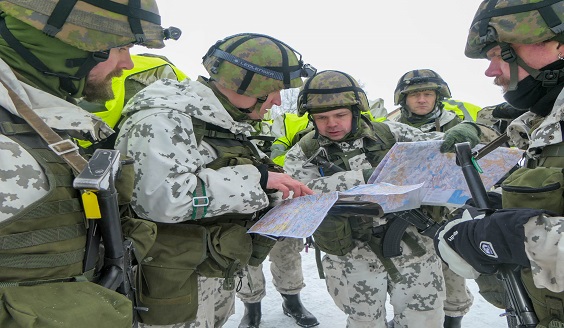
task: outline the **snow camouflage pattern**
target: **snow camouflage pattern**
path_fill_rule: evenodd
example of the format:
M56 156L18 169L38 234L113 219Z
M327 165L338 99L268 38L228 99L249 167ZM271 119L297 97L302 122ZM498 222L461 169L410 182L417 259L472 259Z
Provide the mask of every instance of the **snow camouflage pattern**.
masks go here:
M456 122L461 122L461 121L455 113L450 111L444 110L442 110L438 120L440 128L448 124L454 120L456 120ZM426 123L418 127L421 131L426 132L430 131L435 130L436 126L435 127L435 122L430 122L432 123ZM395 117L395 121L400 122L403 116L403 112L402 115ZM409 123L405 123L403 124L407 124Z
M370 107L365 93L357 88L358 99L353 90L336 93L314 94L315 90L319 89L328 90L346 87L355 87L360 88L356 80L349 75L338 71L325 71L317 74L311 78L313 80L306 82L308 85L308 91L313 93L308 93L304 96L303 89L298 96L298 116L304 116L306 112L313 113L319 112L340 107L346 107L355 105L359 105L360 111L370 111Z
M286 52L288 64L284 67L283 56L278 42L274 42L271 38L256 36L244 42L231 51L231 55L247 61L264 68L269 68L274 71L285 69L293 68L292 71L300 69L302 64L298 59L295 53L285 45L280 44ZM204 58L203 64L210 77L223 87L233 91L237 91L241 85L248 72L245 68L235 65L225 60L221 60L208 52ZM257 98L265 96L272 92L284 89L286 89L283 81L258 74L254 74L252 80L245 90L243 94L247 96ZM228 37L227 40L220 40L221 44L212 46L211 51L216 47L224 51L232 44L248 35ZM291 88L295 88L300 87L303 83L302 79L298 76L290 81ZM212 68L219 60L220 63L215 72Z
M492 17L489 21L486 35L480 35L480 31L481 21L488 18L476 21L477 17L491 11L486 8L491 1L483 1L480 5L470 28L469 34L466 42L465 55L470 58L484 58L485 56L483 49L491 44L500 42L509 43L532 44L551 39L557 34L548 27L538 10L532 10L524 8L527 12L522 12L500 16ZM507 8L536 3L537 5L542 1L536 0L492 0L496 2L494 9ZM551 5L556 16L562 21L564 21L564 1L560 1Z
M199 179L203 184L209 201L206 217L211 217L229 213L253 213L268 206L270 200L260 186L260 173L254 165L240 165L221 168L217 170L206 168L206 164L217 158L215 150L203 140L198 146L193 130L192 116L229 130L233 133L249 135L255 130L249 123L234 121L216 97L211 89L199 82L187 80L180 82L172 80L160 80L145 88L130 100L123 113L127 116L116 141L116 148L135 159L135 182L132 205L137 214L144 218L159 222L176 223L192 219L193 205L193 195Z
M47 178L37 162L25 149L4 135L0 134L0 192L0 222L8 219L20 211L47 194L48 188ZM0 79L16 92L51 128L68 132L72 136L83 139L98 140L105 138L114 132L100 118L88 113L64 100L18 81L10 68L4 61L0 60ZM9 97L6 89L0 85L0 106L4 107L11 113L17 115L17 110Z
M304 249L303 239L299 238L285 238L276 243L270 252L269 256L272 281L277 291L282 294L294 295L299 293L305 286L302 268L302 264L300 252ZM247 266L246 273L242 281L242 288L236 295L245 303L254 303L259 302L266 296L265 279L263 272L263 266L262 264L257 267Z
M140 217L158 222L177 223L192 220L194 194L199 181L205 188L205 194L210 201L204 220L208 217L216 217L224 214L241 213L250 214L269 206L269 198L260 186L260 173L254 165L241 165L225 167L214 170L205 166L218 157L214 149L204 139L198 144L193 129L193 117L226 129L235 134L251 135L255 130L248 122L235 122L210 88L201 82L189 80L179 81L163 79L151 84L132 97L124 109L125 119L116 141L116 148L135 159L135 177L133 198L131 204L134 210ZM168 327L214 327L225 321L232 312L232 306L235 295L235 290L227 291L220 288L224 279L216 280L208 279L198 276L199 283L202 288L198 292L199 311L195 323L179 323Z
M442 260L442 266L443 276L446 288L445 287L446 298L444 302L444 307L445 315L452 317L456 317L463 316L469 312L473 302L474 298L466 284L466 279L452 271ZM438 119L440 127L443 132L449 128L461 122L461 120L453 111L442 110L439 118ZM435 130L435 122L427 123L418 127L421 131L426 132ZM481 138L483 142L488 142L484 140L485 133L483 128ZM453 209L445 209L446 214ZM404 116L401 116L396 119L400 119Z
M528 111L511 122L507 128L507 132L513 144L520 149L527 150L528 156L532 158L537 157L537 149L545 146L558 144L563 142L563 133L560 122L564 120L564 92L561 92L558 97L550 114L544 118L543 117Z
M530 260L534 284L540 288L546 288L555 292L564 291L564 252L563 248L564 242L564 217L546 217L532 219L524 225L525 237L525 249ZM527 112L516 119L509 125L507 130L513 144L522 149L527 149L527 155L535 158L537 149L545 146L558 144L563 142L563 134L561 123L564 119L564 92L561 92L557 99L551 112L547 117L543 118L531 112Z
M415 256L402 240L403 255L391 259L404 279L400 284L390 280L381 262L366 243L355 241L356 247L344 256L325 255L322 262L326 276L327 287L336 304L348 315L347 324L348 328L365 327L386 327L385 320L386 314L383 310L387 291L391 296L391 303L395 308L394 322L399 325L409 327L440 327L444 316L443 303L445 296L445 286L441 271L441 262L434 250L431 239L421 235L412 226L406 231L426 250L422 256ZM301 167L307 158L299 143L287 152L284 169L295 178L305 183L316 192L343 191L357 185L365 183L362 170L372 167L364 153L355 156L349 159L351 171L339 172L327 177L321 177L316 167L306 168ZM401 123L385 121L397 141L417 141L443 138L443 134L439 132L424 133L417 129ZM349 151L363 147L363 137L352 141L335 143L344 151ZM319 135L320 146L325 146L333 141ZM382 218L374 218L374 226L384 225L386 221Z
M75 47L89 52L104 51L113 48L135 43L136 39L132 31L126 16L96 7L83 1L78 1L60 31L54 36L62 41ZM0 10L42 31L49 17L59 0L8 0L0 2ZM146 11L155 16L155 20L158 24L142 20L141 25L143 29L145 40L141 45L151 48L164 48L164 30L160 25L160 18L155 0L141 0L141 9ZM127 5L129 0L111 0L117 4Z

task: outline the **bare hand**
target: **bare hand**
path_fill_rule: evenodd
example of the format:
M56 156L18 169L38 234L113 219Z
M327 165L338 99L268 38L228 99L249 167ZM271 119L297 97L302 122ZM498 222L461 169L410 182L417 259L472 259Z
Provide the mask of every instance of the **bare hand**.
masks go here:
M294 192L293 193L293 198L305 195L310 195L315 193L311 189L299 181L294 179L287 174L283 173L273 172L268 172L267 189L275 189L283 193L283 199L287 199L290 195L290 191Z

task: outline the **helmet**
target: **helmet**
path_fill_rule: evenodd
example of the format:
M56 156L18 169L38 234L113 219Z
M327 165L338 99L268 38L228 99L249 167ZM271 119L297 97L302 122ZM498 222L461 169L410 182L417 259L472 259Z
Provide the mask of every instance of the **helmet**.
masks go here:
M300 92L298 96L298 115L303 116L306 112L313 113L318 113L345 107L356 108L361 112L369 111L370 107L365 92L354 78L347 74L339 71L327 70L318 73L308 79Z
M399 79L394 94L394 101L395 105L399 105L403 103L407 94L411 92L426 90L434 90L438 92L437 102L443 99L450 98L451 96L450 90L447 83L441 78L441 76L431 69L419 69L417 70L413 70L406 73Z
M266 35L249 33L242 33L225 38L216 42L203 57L203 64L212 79L225 88L249 97L260 98L279 90L299 87L303 84L302 77L308 77L315 72L311 66L303 64L300 53L281 41Z
M164 48L163 40L168 38L177 39L180 35L180 30L173 28L165 30L160 26L160 18L155 0L147 0L131 1L127 0L97 1L21 0L6 0L0 2L0 10L17 19L42 31L47 35L55 37L68 44L85 51L92 52L103 51L133 43L143 45L150 48Z
M506 43L533 44L552 39L556 37L562 38L561 34L564 30L564 1L515 0L486 0L481 3L471 24L465 50L465 55L470 58L484 58L488 50L500 43Z

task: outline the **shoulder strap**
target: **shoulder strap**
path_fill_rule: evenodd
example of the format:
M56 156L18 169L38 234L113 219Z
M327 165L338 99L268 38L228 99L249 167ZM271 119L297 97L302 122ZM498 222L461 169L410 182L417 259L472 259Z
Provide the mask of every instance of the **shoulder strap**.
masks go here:
M63 139L54 131L28 106L4 81L0 81L6 89L17 110L20 115L47 143L50 149L65 160L73 169L77 174L83 171L87 164L87 161L80 155L78 146L69 139Z

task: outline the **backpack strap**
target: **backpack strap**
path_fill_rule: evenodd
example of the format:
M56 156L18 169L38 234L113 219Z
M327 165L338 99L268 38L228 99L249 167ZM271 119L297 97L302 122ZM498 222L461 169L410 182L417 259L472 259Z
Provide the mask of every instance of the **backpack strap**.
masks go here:
M87 165L87 161L80 155L78 146L71 139L63 139L54 131L3 81L0 81L7 91L17 110L20 115L47 143L50 149L60 156L72 167L76 174L80 173Z

